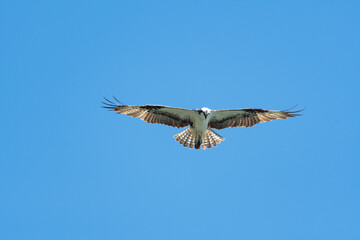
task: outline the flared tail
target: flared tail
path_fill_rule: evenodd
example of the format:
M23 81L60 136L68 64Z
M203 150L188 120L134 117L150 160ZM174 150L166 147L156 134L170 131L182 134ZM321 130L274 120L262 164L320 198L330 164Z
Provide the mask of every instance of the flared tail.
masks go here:
M187 129L175 135L176 141L177 141L185 147L189 147L191 149L195 147L196 149L200 149L200 147L203 149L210 148L213 146L215 146L225 139L221 136L210 129L206 130L206 132L202 138L197 137L192 134L191 128L187 128Z

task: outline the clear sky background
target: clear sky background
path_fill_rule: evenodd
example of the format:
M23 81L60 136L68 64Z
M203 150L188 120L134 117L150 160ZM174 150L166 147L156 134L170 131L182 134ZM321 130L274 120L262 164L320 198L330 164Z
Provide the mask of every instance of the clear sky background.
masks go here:
M360 101L360 5L358 1L0 1L0 98L1 102L0 177L0 239L124 239L128 240L139 239L315 239L360 239L360 145L359 141ZM301 117L259 124L252 128L235 128L216 131L227 139L211 150L191 150L180 145L172 137L182 129L148 124L140 120L106 111L100 107L102 99L113 95L128 105L157 104L188 108L207 107L213 109L242 108L260 108L283 110L299 103L298 108L306 108Z

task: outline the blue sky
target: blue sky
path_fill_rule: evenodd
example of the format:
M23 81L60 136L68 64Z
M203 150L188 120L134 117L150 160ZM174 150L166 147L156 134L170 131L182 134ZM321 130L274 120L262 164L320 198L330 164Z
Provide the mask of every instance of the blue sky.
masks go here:
M1 51L0 58L1 100L2 104L0 149L0 239L265 239L360 239L360 173L359 128L360 4L355 1L161 1L23 1L0 1ZM296 104L307 109L301 117L260 124L252 128L235 128L216 131L227 139L214 149L197 151L184 148L171 137L182 130L160 125L150 125L140 120L114 114L101 108L102 98L114 95L128 105L157 104L188 108L208 107L212 109L247 108L286 109Z

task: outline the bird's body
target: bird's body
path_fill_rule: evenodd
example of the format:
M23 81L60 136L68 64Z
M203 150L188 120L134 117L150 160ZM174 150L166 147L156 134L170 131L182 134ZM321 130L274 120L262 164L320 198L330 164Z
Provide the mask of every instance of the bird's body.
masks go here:
M157 123L179 128L190 126L190 127L174 136L178 142L186 147L198 149L203 148L203 149L210 148L225 139L213 131L212 128L221 129L231 127L250 127L258 123L278 119L285 119L289 117L297 116L299 111L278 111L259 109L243 109L221 110L212 110L205 107L198 109L189 109L169 107L160 105L129 105L117 104L106 99L109 102L106 102L104 107L115 111L119 114L125 114L134 117L139 117L143 120L149 123Z
M193 123L191 127L191 134L196 137L195 138L195 148L197 149L201 146L202 140L205 136L207 129L208 131L208 126L211 115L211 110L207 108L203 108L198 110L199 109L194 110L195 114L193 115L192 119L191 119Z

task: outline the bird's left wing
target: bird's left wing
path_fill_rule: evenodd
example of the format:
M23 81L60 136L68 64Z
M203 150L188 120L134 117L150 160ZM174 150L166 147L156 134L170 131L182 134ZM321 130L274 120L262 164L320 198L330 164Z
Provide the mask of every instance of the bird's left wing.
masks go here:
M106 102L102 103L106 105L103 107L115 111L119 114L125 114L134 117L139 117L143 120L149 123L153 123L162 124L174 127L180 128L185 127L191 124L191 120L196 113L190 109L178 108L170 107L159 105L121 105L117 104L105 98Z
M302 110L296 111L279 111L260 109L234 109L232 110L222 110L214 111L211 116L209 123L209 127L217 129L222 129L232 127L251 127L261 122L270 121L276 119L285 119L289 117L294 117L300 114L296 114Z

